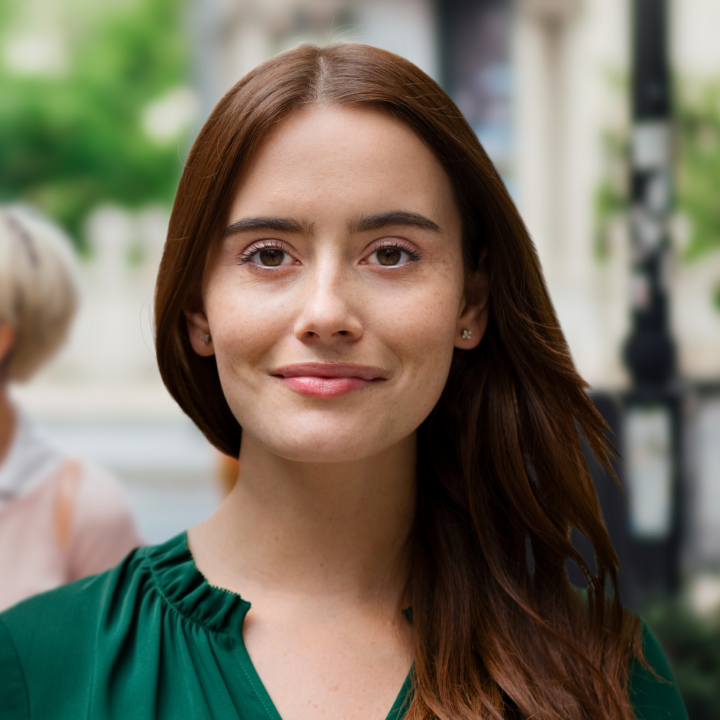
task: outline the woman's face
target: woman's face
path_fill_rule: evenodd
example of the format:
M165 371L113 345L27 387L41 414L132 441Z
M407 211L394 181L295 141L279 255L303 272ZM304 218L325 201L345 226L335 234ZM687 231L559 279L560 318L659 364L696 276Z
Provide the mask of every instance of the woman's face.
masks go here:
M313 106L288 118L267 138L237 188L223 239L211 253L203 279L202 302L186 310L191 341L197 353L215 356L225 397L243 430L272 452L289 460L317 462L346 461L371 456L409 438L437 403L448 376L454 347L470 349L478 344L485 326L486 296L483 280L475 277L467 300L461 248L461 223L449 180L435 156L407 126L375 109ZM462 330L471 330L470 339L463 339Z

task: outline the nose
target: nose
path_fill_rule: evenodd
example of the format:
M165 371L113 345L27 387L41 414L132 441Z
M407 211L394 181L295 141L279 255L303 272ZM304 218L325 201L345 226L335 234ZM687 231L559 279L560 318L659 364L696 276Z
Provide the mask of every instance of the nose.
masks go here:
M352 280L341 273L327 270L315 277L308 278L307 291L302 302L301 310L296 320L294 329L296 337L303 342L314 341L324 342L341 341L350 342L359 340L363 334L363 324L355 309L356 304L353 299Z

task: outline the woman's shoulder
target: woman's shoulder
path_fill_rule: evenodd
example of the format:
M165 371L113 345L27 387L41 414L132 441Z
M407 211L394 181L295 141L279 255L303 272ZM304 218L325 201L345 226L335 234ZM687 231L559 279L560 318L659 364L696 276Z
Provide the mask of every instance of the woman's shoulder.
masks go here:
M126 557L119 565L103 573L82 579L27 599L0 613L0 705L10 719L29 717L29 707L39 696L35 689L41 687L48 703L59 702L67 692L75 691L91 677L98 647L107 643L118 629L136 622L136 612L143 600L147 599L153 586L147 555L150 548L139 548Z
M116 611L115 602L141 590L144 576L149 574L147 563L147 548L139 548L128 555L120 564L102 573L84 578L29 598L0 613L0 624L12 638L15 645L28 653L48 643L64 644L64 632L68 633L77 638L86 630L93 630L100 617Z
M125 490L115 477L99 466L84 461L77 464L77 488L72 498L69 513L72 519L69 535L67 553L69 562L68 571L70 580L103 571L115 565L131 550L142 544L138 534Z
M637 659L633 659L630 666L629 679L630 698L638 720L687 720L688 714L676 683L669 661L658 640L646 622L641 618L641 636L643 653L649 669Z
M169 678L178 677L192 665L207 668L220 660L235 665L234 637L250 605L239 596L209 585L194 564L185 532L163 544L137 549L113 569L31 598L0 614L0 704L2 720L28 720L31 711L33 719L74 720L78 717L128 716L148 719L159 717L154 699L160 685ZM173 692L163 717L179 717L196 697L197 685L190 683L182 693ZM209 711L204 714L193 709L196 717L210 717ZM138 698L144 698L143 708L138 707Z
M0 489L3 490L4 499L0 499L0 508L14 498L26 495L42 484L49 478L54 476L67 459L64 454L45 438L37 429L33 422L20 410L16 409L16 424L10 446L0 466Z
M635 615L640 622L640 640L644 663L636 656L631 659L629 667L628 687L631 703L637 720L687 720L688 715L669 661L661 645L644 618ZM586 589L576 589L578 599L587 608L588 599Z

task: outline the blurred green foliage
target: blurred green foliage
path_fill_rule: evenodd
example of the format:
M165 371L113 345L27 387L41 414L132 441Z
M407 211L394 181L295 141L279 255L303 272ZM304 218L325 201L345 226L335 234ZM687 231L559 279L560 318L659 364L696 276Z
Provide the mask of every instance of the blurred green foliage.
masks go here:
M685 83L684 102L679 104L678 121L678 152L681 160L678 167L677 192L679 208L688 215L692 224L692 235L685 255L687 260L695 260L709 252L720 251L720 81L712 83ZM715 287L712 299L714 308L720 312L720 281Z
M682 259L690 262L710 252L720 251L720 80L699 83L687 81L677 84L675 107L675 149L676 157L675 192L676 210L686 215L691 223L692 233ZM622 126L606 128L601 138L605 168L603 177L595 193L596 239L596 253L600 259L607 256L606 234L608 220L629 210L629 158L631 153L628 118ZM614 74L609 77L609 83L618 96L624 98L628 91L627 79Z
M149 138L142 125L143 111L164 94L183 83L187 77L189 46L184 33L182 0L113 0L101 3L65 0L58 28L67 41L70 62L66 72L55 75L16 74L4 62L0 67L0 201L20 200L32 203L64 225L82 252L88 250L81 226L90 210L100 202L113 202L131 208L154 202L171 203L182 167L180 156L186 151L178 142L163 144ZM0 2L0 54L15 34L27 31L22 3Z
M681 259L686 262L695 261L713 252L720 252L720 81L696 81L686 79L676 83L675 111L675 138L676 170L674 188L676 209L690 220L691 234ZM611 219L627 212L629 208L629 187L630 157L629 116L623 126L605 128L601 138L605 171L595 193L595 222L594 245L596 259L602 262L609 257L608 229ZM614 72L608 76L609 84L621 102L626 102L628 91L628 79ZM715 308L720 312L720 283L718 283L710 300Z
M671 663L690 718L694 720L716 720L720 715L720 609L709 617L700 617L684 604L678 601L667 601L648 608L643 614L648 623L660 641Z

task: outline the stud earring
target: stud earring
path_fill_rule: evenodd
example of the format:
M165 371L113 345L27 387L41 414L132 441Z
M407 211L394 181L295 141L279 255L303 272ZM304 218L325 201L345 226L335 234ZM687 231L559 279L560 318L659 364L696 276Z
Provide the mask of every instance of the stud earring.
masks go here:
M461 338L464 340L469 340L472 336L472 331L471 331L467 329L463 329L461 333Z
M206 343L210 342L211 338L212 337L208 334L206 333L201 335L200 340L205 343Z

